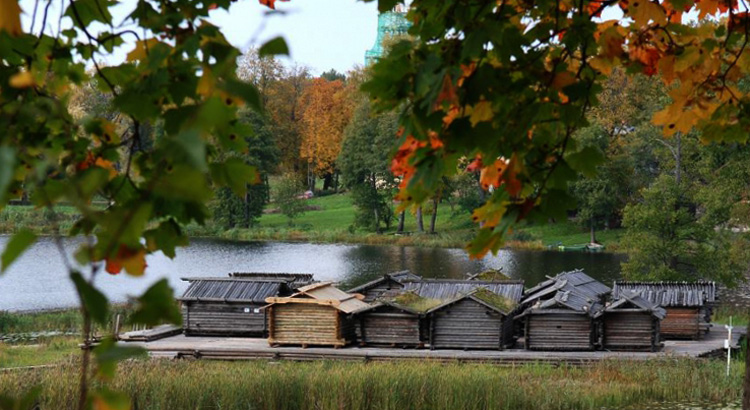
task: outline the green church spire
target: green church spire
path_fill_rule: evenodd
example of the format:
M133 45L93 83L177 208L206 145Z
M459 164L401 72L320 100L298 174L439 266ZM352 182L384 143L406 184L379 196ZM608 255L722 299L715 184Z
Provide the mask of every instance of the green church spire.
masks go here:
M370 65L383 55L383 41L394 36L406 34L411 24L406 18L406 14L399 5L397 8L391 11L380 13L378 19L378 32L376 41L373 47L365 52L365 64Z

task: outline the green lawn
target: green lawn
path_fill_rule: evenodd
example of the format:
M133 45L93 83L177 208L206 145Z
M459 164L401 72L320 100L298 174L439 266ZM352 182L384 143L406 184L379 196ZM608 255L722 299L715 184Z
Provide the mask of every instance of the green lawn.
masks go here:
M209 222L207 227L189 226L186 231L192 236L217 236L231 239L254 240L295 240L321 242L334 242L456 247L464 246L472 237L477 227L471 220L469 214L458 208L452 209L445 203L439 205L436 227L437 235L418 234L414 209L406 210L405 229L407 235L394 237L398 220L393 220L391 229L380 235L353 226L356 212L350 194L344 193L313 198L305 202L310 209L295 220L290 227L287 217L279 213L263 213L257 227L250 229L236 229L225 231ZM543 225L519 225L508 238L508 246L538 249L558 243L566 245L587 243L589 239L589 230L569 221ZM28 227L40 234L54 233L54 216L50 212L29 206L8 206L0 212L0 233L6 234L15 232L22 227ZM598 241L606 245L608 250L617 250L619 241L624 231L618 229L597 232ZM60 207L57 216L62 231L69 229L77 218L75 211L72 207ZM423 218L425 230L429 230L432 204L425 204ZM267 206L267 210L273 210L276 206L272 203Z
M10 344L0 343L0 368L6 368L32 366L55 364L66 360L73 355L80 352L77 339L71 336L63 337L44 338L32 343L24 344Z

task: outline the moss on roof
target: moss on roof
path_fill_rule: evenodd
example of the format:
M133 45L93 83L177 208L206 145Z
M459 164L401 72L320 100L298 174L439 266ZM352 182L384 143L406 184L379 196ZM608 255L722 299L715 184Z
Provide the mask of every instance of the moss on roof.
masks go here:
M479 288L474 292L473 296L487 304L496 308L506 313L511 312L518 304L514 301L505 297L492 292L484 288Z
M506 275L499 270L490 269L480 273L473 277L473 279L483 281L505 281L512 279Z
M427 298L421 297L413 292L403 292L392 299L394 303L418 312L425 312L439 305L443 302L439 299Z

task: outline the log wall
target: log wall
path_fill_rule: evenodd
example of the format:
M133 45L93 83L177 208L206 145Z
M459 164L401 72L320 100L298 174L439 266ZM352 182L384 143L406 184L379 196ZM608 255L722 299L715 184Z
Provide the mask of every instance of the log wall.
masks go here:
M401 312L396 309L391 308L389 309L381 309L363 313L359 318L361 340L362 344L375 345L412 346L421 346L423 337L420 332L421 322L419 316L413 314Z
M342 334L353 333L353 327L349 320L340 321L339 312L334 307L307 303L286 303L271 305L269 315L269 344L317 345L326 345L343 346L348 341L338 335ZM349 329L342 332L343 327Z
M182 308L184 334L191 336L265 336L265 311L261 309L261 305L255 304L241 304L214 302L197 302L183 303Z
M503 326L505 317L499 313L485 306L470 299L465 299L434 312L430 320L430 344L433 349L453 348L466 349L502 349L504 342L508 337L512 338L512 323L508 326ZM504 329L508 334L503 337Z
M569 313L531 313L527 315L525 330L525 347L529 350L581 351L588 350L594 350L593 340L595 331L592 320L587 314Z
M605 350L620 351L657 351L659 343L659 320L647 312L608 312L604 314L603 327L603 342Z
M699 308L688 308L666 307L667 314L661 323L661 334L663 339L689 339L696 340L702 338L704 334L708 331L709 325L706 320L706 313Z

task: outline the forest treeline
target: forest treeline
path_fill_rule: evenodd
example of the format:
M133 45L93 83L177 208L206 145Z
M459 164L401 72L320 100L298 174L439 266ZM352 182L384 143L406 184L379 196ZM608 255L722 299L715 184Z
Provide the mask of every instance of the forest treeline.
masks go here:
M623 270L629 278L689 279L708 278L733 284L747 271L750 210L750 148L740 143L702 144L695 133L678 133L666 140L649 119L669 102L668 92L658 78L640 75L634 77L615 71L607 82L598 105L589 110L589 126L578 131L571 142L570 152L595 152L602 159L569 185L576 203L551 203L546 206L567 208L570 218L591 231L591 242L595 242L598 229L626 228L622 245L631 255ZM394 198L400 181L391 170L400 111L376 115L370 100L359 88L368 77L368 69L360 67L344 74L332 70L315 77L308 68L297 65L286 66L272 56L259 56L256 50L249 50L239 59L239 78L256 86L265 109L262 114L244 107L239 114L245 134L229 136L246 141L248 147L241 158L258 170L257 184L249 186L244 197L237 197L230 188L219 188L211 205L215 224L225 229L255 227L269 203L292 220L306 209L302 199L306 193L318 196L348 191L357 209L353 228L377 233L387 230L403 231L405 218L416 218L417 231L435 233L439 206L448 203L452 212L472 213L494 187L480 187L480 171L472 167L471 159L460 160L451 176L441 178L440 190L423 206L399 212ZM133 125L112 110L107 97L92 84L78 90L70 102L73 114L82 118L89 116L106 118L124 129ZM162 123L142 123L138 149L146 150L164 132Z

